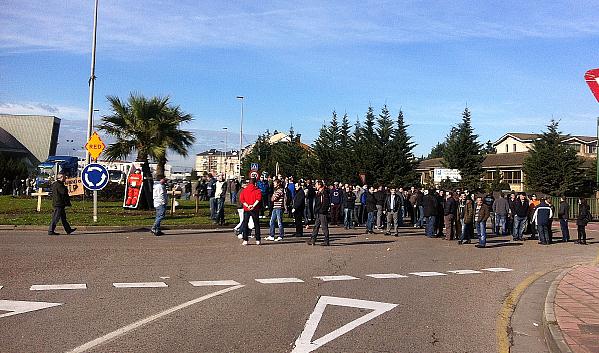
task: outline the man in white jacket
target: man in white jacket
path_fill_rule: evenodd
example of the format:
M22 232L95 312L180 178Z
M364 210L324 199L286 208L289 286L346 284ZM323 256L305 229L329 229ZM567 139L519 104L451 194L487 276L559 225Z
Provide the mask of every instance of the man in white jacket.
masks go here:
M156 236L164 235L160 228L161 222L164 218L166 213L167 199L167 193L165 184L167 180L163 177L159 181L155 181L153 187L153 202L156 214L155 222L151 229L151 233Z

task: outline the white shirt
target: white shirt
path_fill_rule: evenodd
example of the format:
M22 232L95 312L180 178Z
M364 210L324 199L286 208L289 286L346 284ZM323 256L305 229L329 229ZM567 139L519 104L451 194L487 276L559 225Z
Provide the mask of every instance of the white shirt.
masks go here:
M153 188L153 203L155 208L164 205L166 205L167 201L167 197L166 188L164 184L161 184L159 181L154 183Z

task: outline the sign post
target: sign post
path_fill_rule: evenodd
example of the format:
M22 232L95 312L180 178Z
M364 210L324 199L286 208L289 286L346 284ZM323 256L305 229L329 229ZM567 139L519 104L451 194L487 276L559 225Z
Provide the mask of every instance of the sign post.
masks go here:
M93 191L93 196L94 200L93 205L93 221L97 223L97 191L102 189L108 184L109 176L108 172L105 167L99 164L95 163L91 163L86 166L83 170L82 175L82 182L84 187L89 190Z
M98 134L94 131L87 142L85 148L89 154L90 158L96 161L106 146ZM102 168L105 173L106 182L99 188L95 188L95 186L89 183L89 175L87 175L88 179L86 184L86 181L82 180L84 185L88 190L93 190L93 221L97 223L97 191L105 187L108 181L109 174L104 167L98 164L94 164L90 163L84 170L84 172L91 166L95 166L89 171L98 170L98 166ZM83 180L83 172L82 174L82 178Z

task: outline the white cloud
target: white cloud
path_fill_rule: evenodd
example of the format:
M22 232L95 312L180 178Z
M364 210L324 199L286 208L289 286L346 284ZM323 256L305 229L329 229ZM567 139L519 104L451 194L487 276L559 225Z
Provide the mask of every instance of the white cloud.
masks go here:
M58 117L62 119L79 120L87 119L88 110L80 107L55 105L44 103L36 102L18 103L0 102L0 113L6 114L23 115L49 115Z
M599 24L594 17L599 9L599 3L588 1L556 1L542 5L519 1L494 3L459 1L432 1L428 2L404 1L303 1L296 2L176 1L148 0L144 1L102 0L100 4L98 27L98 47L104 49L134 50L140 48L154 49L168 47L236 46L279 47L381 42L386 43L429 42L475 38L494 38L499 39L592 37L599 34ZM93 19L93 1L35 0L7 0L0 9L0 51L7 53L28 50L56 50L82 53L89 52Z

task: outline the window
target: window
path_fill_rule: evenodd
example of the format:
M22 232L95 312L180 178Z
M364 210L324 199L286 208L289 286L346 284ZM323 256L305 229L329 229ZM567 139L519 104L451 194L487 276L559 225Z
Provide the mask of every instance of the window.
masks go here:
M496 171L494 170L487 170L484 175L483 178L483 180L488 181L493 181L495 179Z
M597 146L595 145L588 145L588 149L587 149L589 154L595 154L597 151Z
M513 144L513 152L516 152L517 151L517 147L516 144Z
M503 180L508 183L513 184L520 184L522 181L522 175L521 171L503 171Z
M504 152L508 153L509 151L509 144L506 144L506 150L505 148L506 151Z
M577 143L570 143L566 145L568 145L568 146L578 153L581 151L581 144Z

